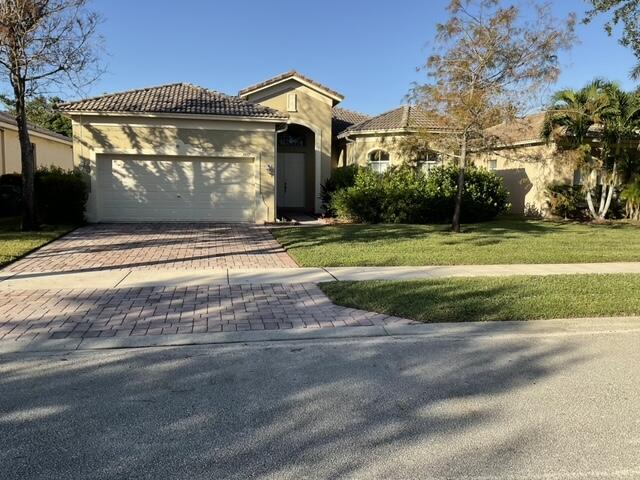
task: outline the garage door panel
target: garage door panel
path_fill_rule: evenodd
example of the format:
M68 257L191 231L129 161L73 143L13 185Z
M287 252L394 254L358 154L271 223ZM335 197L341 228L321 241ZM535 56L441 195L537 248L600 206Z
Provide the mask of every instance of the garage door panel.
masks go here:
M199 222L204 221L227 222L235 222L244 221L249 222L253 220L253 208L244 209L228 208L216 208L215 217L209 218L211 214L210 210L206 209L190 209L186 211L182 209L158 208L150 208L144 210L145 217L141 218L141 211L137 208L124 207L118 209L118 214L113 216L105 215L100 220L104 222L130 222L153 221Z
M187 157L166 158L130 156L132 157L103 158L98 161L98 184L101 208L100 217L102 221L253 221L254 217L255 193L253 174L253 161L245 159L191 159Z

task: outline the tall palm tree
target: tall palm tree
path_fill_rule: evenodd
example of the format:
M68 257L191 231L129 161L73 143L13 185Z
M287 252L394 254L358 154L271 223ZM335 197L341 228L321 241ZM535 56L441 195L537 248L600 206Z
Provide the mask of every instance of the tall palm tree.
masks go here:
M625 92L616 84L612 83L605 86L608 105L602 115L603 141L606 147L605 151L607 158L609 177L608 181L609 189L605 200L605 192L601 197L600 211L605 215L611 203L613 192L619 181L622 174L622 181L629 182L637 172L638 165L629 157L629 139L637 138L640 127L640 98L636 92Z
M603 218L601 211L596 211L593 202L593 192L596 187L599 173L603 167L602 150L599 144L593 142L593 128L601 124L609 106L609 100L606 93L607 83L597 78L580 90L567 89L556 92L551 99L551 105L547 112L541 133L544 139L548 141L554 138L565 152L571 153L570 157L578 169L589 172L585 186L586 197L590 212L594 219Z

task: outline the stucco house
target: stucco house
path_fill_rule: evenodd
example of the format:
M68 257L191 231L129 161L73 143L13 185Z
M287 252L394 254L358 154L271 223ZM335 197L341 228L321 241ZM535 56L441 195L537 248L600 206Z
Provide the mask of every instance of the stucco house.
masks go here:
M574 166L559 154L558 147L555 141L546 142L541 136L545 112L532 114L517 120L497 125L488 131L498 139L498 145L489 152L478 155L474 158L475 165L494 171L504 178L505 187L509 192L512 213L536 216L548 216L549 210L547 188L552 183L574 184L580 181Z
M34 147L34 154L36 167L57 166L69 171L73 166L73 144L71 139L65 136L30 123L29 130L31 141ZM5 112L0 112L0 175L21 172L21 156L17 122L13 116Z
M186 221L273 222L280 211L290 210L321 213L320 187L337 163L334 154L334 132L364 118L335 108L344 98L339 93L295 71L291 71L242 90L235 97L185 83L180 83L111 94L64 104L60 108L73 120L74 164L84 168L90 180L90 196L87 208L88 219L95 222L128 221Z
M353 164L366 165L380 172L410 159L426 171L444 160L434 152L419 158L408 158L398 146L400 140L419 131L440 132L443 128L418 107L406 105L373 117L338 107L344 98L341 94L295 71L291 71L243 89L235 97L186 83L179 83L115 93L64 104L60 107L73 121L74 164L86 170L91 187L86 217L92 222L160 221L272 222L287 212L321 213L320 187L336 167ZM542 211L546 206L545 187L551 181L571 180L572 172L551 160L554 147L545 145L539 138L540 116L532 116L519 126L496 126L508 130L514 137L490 155L476 157L476 163L502 175L511 193L515 212Z

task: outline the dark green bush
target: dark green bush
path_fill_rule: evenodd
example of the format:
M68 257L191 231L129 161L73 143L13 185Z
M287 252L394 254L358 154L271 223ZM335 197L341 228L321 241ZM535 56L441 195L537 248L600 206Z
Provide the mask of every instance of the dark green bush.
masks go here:
M584 187L558 183L547 186L548 203L551 214L560 218L583 221L591 219L587 203ZM625 218L625 205L621 198L621 192L616 190L613 197L606 218L613 219ZM598 208L602 186L597 186L593 192L593 199L595 207Z
M333 196L331 206L340 217L354 221L369 223L429 223L450 221L454 207L457 184L458 167L452 166L443 166L432 169L428 176L410 166L392 167L381 176L369 169L362 169L357 173L354 185L338 191ZM508 210L507 193L500 177L486 170L472 167L467 170L463 200L462 219L467 222L487 221Z
M340 190L350 187L354 185L356 176L360 168L356 165L350 165L348 166L340 167L335 169L330 177L321 185L321 198L323 210L329 215L333 216L336 212L331 209L331 199L334 193Z
M581 187L564 184L552 184L547 187L547 193L549 198L548 203L552 215L566 219L572 219L581 220L587 218L588 214L586 208L585 196Z
M66 171L58 167L40 168L36 173L35 184L37 210L42 221L47 224L79 224L85 222L85 211L88 194L88 188L82 173L78 170Z
M88 193L87 185L81 172L77 170L67 171L57 167L53 166L46 168L41 168L36 171L34 182L36 209L40 222L47 224L82 224L85 220L85 210ZM9 185L21 189L21 174L9 174L0 177L0 185Z

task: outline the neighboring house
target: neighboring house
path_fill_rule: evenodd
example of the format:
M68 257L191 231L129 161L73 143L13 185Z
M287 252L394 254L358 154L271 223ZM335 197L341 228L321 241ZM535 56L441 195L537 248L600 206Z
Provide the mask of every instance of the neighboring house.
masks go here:
M69 170L73 168L73 161L72 140L67 137L30 123L29 130L31 141L34 147L35 167L56 166ZM21 155L17 123L13 116L5 112L0 112L0 174L21 173Z
M504 123L490 129L489 132L495 135L499 143L491 152L477 156L474 160L476 165L494 171L504 178L505 186L510 194L509 200L512 205L511 213L539 216L545 216L549 214L547 187L553 183L572 184L579 181L574 166L557 152L556 142L545 142L541 136L545 113L537 113L508 123Z
M383 172L392 165L399 165L405 162L417 163L417 166L427 171L434 166L442 163L441 157L434 153L429 153L420 158L413 158L404 153L399 143L407 136L412 135L421 130L436 133L443 129L419 107L406 105L365 120L348 128L336 136L345 143L341 156L347 165L356 164L363 166L369 165L378 172Z

